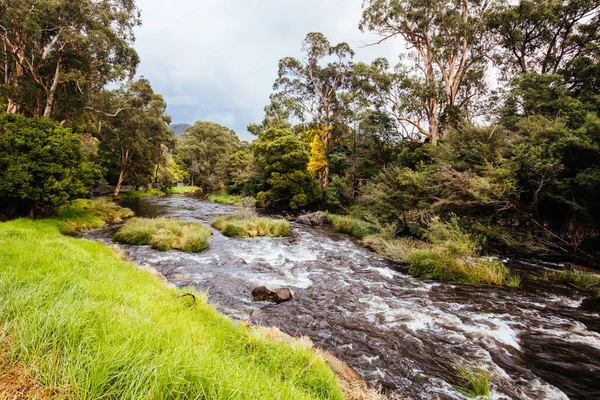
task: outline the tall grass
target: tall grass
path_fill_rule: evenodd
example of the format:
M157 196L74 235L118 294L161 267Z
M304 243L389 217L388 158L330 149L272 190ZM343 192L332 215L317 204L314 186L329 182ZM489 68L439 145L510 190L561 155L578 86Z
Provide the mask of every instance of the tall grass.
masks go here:
M327 214L327 220L328 224L332 225L333 229L339 232L348 234L358 239L362 239L367 236L379 233L381 229L378 225L368 222L354 216L350 216L331 214Z
M167 190L167 194L180 194L195 193L197 194L202 192L202 188L201 188L197 186L176 186L178 187L174 187Z
M71 238L60 234L54 221L33 221L21 219L0 224L0 317L3 327L0 339L10 362L17 363L34 372L36 381L44 388L60 388L61 398L90 399L341 399L342 395L334 374L312 351L289 344L269 341L251 329L236 325L209 305L204 295L195 292L196 303L189 297L177 298L182 291L168 287L130 263L123 261L109 248L99 243Z
M485 367L477 365L461 365L456 368L458 376L463 383L457 389L460 393L469 398L490 399L489 373Z
M149 218L131 218L115 233L114 240L121 243L136 245L148 245L160 251L165 251L173 249L189 252L199 252L208 248L208 242L212 232L206 227L194 222L188 222L165 218L147 219Z
M119 193L117 198L124 199L133 199L147 197L166 195L166 193L160 189L156 188L154 189L142 190L138 190L124 191Z
M570 283L582 291L590 292L595 297L600 298L600 275L589 272L581 272L569 269L570 270L557 271L549 275L551 278L557 281Z
M130 209L122 207L107 198L97 199L98 200L79 199L66 206L59 208L57 216L50 219L57 223L61 232L66 235L71 235L81 231L103 227L108 223L119 223L128 218L132 217L135 214Z
M221 231L225 236L232 237L282 237L291 235L291 229L288 221L280 219L273 219L262 217L252 214L237 214L218 217L212 221L212 226Z
M361 243L386 258L394 262L408 264L408 271L411 275L424 279L434 279L467 284L480 284L516 287L520 286L520 277L510 272L509 268L496 259L477 256L478 242L462 229L455 219L448 222L433 221L424 235L429 242L418 241L408 238L396 238L384 229L381 234L366 236Z

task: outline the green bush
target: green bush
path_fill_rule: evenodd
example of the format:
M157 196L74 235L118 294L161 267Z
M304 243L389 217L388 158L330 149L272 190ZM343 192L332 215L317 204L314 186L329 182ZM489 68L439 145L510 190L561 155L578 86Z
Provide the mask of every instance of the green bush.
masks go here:
M125 223L115 234L114 240L121 243L136 245L148 245L160 251L165 251L173 249L190 252L199 252L208 248L208 241L212 233L209 229L197 223L165 218L148 219L144 218L133 218Z
M339 232L348 234L358 239L361 239L369 235L372 235L380 232L381 228L377 225L363 220L353 216L347 216L332 214L327 214L327 222L332 225L333 229Z
M291 229L288 221L259 217L253 214L237 214L218 217L212 221L212 226L221 231L225 236L232 237L282 237L291 235Z

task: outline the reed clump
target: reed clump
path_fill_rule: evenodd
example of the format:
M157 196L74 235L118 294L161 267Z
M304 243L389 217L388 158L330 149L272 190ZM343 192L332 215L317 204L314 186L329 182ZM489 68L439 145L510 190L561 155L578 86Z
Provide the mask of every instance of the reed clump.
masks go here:
M288 221L281 219L274 219L263 217L250 213L235 214L218 217L212 221L212 226L221 231L225 236L232 237L240 237L244 238L255 237L283 237L291 235L291 229Z

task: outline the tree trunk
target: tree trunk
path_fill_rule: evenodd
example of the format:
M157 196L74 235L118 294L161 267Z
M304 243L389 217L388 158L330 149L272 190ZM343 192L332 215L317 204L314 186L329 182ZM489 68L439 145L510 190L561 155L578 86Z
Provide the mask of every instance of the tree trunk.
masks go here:
M126 170L122 169L121 170L117 185L115 188L113 195L116 198L118 195L121 189L125 176L125 171Z
M29 219L33 219L34 218L35 208L34 206L31 206L29 210L28 217Z
M16 88L19 86L19 78L23 76L24 72L22 67L20 63L16 61L15 66L15 73L13 78L14 82L13 87ZM9 95L7 99L8 103L7 112L15 114L20 112L20 105Z
M60 72L62 61L62 52L58 59L57 63L54 77L52 85L47 93L46 104L44 112L44 117L50 117L52 111L56 90L58 86L59 82Z

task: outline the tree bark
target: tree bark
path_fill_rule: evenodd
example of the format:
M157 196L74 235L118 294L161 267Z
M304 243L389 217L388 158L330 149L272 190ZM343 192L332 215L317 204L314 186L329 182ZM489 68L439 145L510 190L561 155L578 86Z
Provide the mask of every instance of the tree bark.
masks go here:
M124 180L125 174L125 170L123 169L121 169L117 185L115 188L113 195L115 198L119 196L118 195L120 191Z
M54 76L53 82L47 94L45 110L44 111L44 117L50 117L52 111L56 90L59 84L60 72L63 57L62 52L58 59Z

